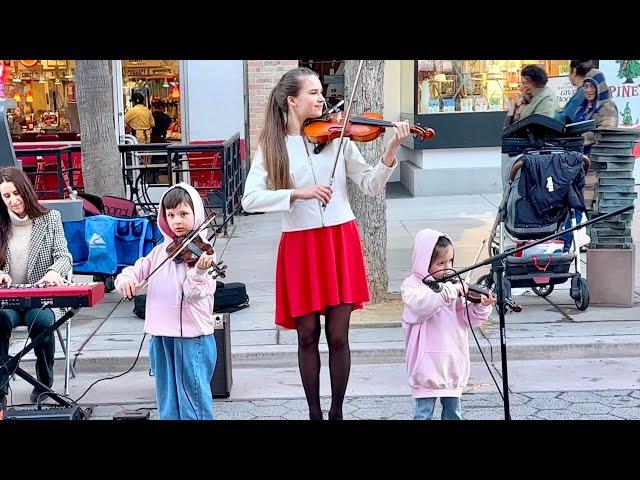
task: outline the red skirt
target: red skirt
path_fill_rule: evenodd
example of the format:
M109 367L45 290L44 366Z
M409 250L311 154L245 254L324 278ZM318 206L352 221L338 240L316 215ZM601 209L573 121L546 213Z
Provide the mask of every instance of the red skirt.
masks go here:
M276 325L291 329L296 329L296 317L319 311L323 316L326 307L350 302L355 310L363 307L363 303L370 300L364 258L357 222L353 220L344 224L301 231L282 232L278 252L276 278Z

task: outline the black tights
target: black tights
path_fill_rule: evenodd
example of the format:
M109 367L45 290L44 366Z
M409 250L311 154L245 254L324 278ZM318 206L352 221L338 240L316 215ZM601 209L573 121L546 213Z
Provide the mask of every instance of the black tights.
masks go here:
M332 399L328 420L343 420L342 407L349 377L351 362L348 335L350 317L352 309L352 304L342 304L326 308L325 327L329 353L329 363ZM319 389L320 378L320 356L318 347L320 335L320 316L318 311L297 318L298 346L298 360L303 385L309 408L309 415L311 420L322 420Z

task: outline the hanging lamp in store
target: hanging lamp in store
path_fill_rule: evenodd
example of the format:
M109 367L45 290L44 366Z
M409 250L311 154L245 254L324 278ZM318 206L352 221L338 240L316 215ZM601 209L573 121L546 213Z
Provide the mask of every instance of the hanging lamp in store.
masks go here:
M170 86L165 77L164 82L162 85L162 87L167 88L171 87Z
M20 102L21 100L21 96L19 92L20 91L16 91L13 96L13 97L16 102Z
M26 98L25 99L27 103L32 103L33 101L33 94L31 90L28 90L26 94Z
M179 98L180 96L180 91L177 82L175 82L173 87L170 93L170 96L173 98Z

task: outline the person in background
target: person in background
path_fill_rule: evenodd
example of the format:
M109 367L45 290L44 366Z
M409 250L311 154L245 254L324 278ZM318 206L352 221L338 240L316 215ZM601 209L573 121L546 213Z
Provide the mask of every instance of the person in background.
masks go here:
M569 79L572 84L577 87L575 93L565 105L563 109L558 111L555 116L555 119L566 124L574 123L576 114L585 97L584 96L582 85L586 74L593 68L593 60L571 60L570 67Z
M127 111L124 118L126 126L131 128L135 136L140 144L150 143L151 131L155 124L154 118L150 110L144 105L145 99L141 93L135 92L132 96L133 107Z
M553 118L559 109L559 105L554 92L550 88L546 86L548 79L547 72L537 65L526 65L521 72L521 94L518 98L511 106L507 114L504 125L505 128L516 122L534 114L538 114L548 116Z
M15 108L12 113L11 134L19 134L22 130L22 126L26 125L26 120L22 113L21 108Z
M158 102L154 102L152 106L153 108L152 114L154 119L155 124L152 129L151 135L152 139L152 143L165 141L167 133L168 128L172 121L170 116L164 112L164 103L159 101Z

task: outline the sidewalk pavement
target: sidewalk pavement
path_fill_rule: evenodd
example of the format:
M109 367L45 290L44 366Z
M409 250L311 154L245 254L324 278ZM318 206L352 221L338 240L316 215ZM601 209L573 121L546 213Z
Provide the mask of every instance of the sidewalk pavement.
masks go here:
M471 265L481 243L489 234L500 198L498 194L387 199L389 300L381 306L373 306L353 314L350 340L353 364L402 364L404 360L404 345L400 323L401 304L398 293L402 280L410 273L413 238L420 229L428 227L447 232L456 244L456 267ZM636 259L636 302L632 308L620 308L591 306L585 311L578 311L568 293L569 284L558 285L551 295L542 299L528 290L514 298L525 309L519 313L509 313L506 318L508 360L590 359L637 356L640 345L640 253ZM234 370L262 367L297 367L297 347L296 332L276 329L274 325L275 267L281 224L281 214L237 216L227 238L219 238L216 245L217 255L228 265L226 282L242 282L246 284L252 307L231 314L232 361ZM141 344L143 320L134 317L132 302L121 302L118 294L112 291L97 307L83 309L72 320L71 352L80 376L98 372L121 373L132 365ZM500 342L497 316L494 312L487 326L477 330L477 338L487 361L500 362ZM149 367L147 337L135 369L145 373ZM24 344L25 332L15 332L11 340L10 353L16 353ZM640 213L636 210L632 227L632 234L640 251ZM470 333L472 362L482 361L479 349ZM326 365L326 340L321 338L322 363ZM56 360L56 371L62 371L64 361ZM88 280L83 276L75 276L76 281ZM57 358L61 357L61 349L57 344ZM23 361L34 358L32 351ZM487 258L486 248L479 259ZM33 370L32 362L25 369Z

